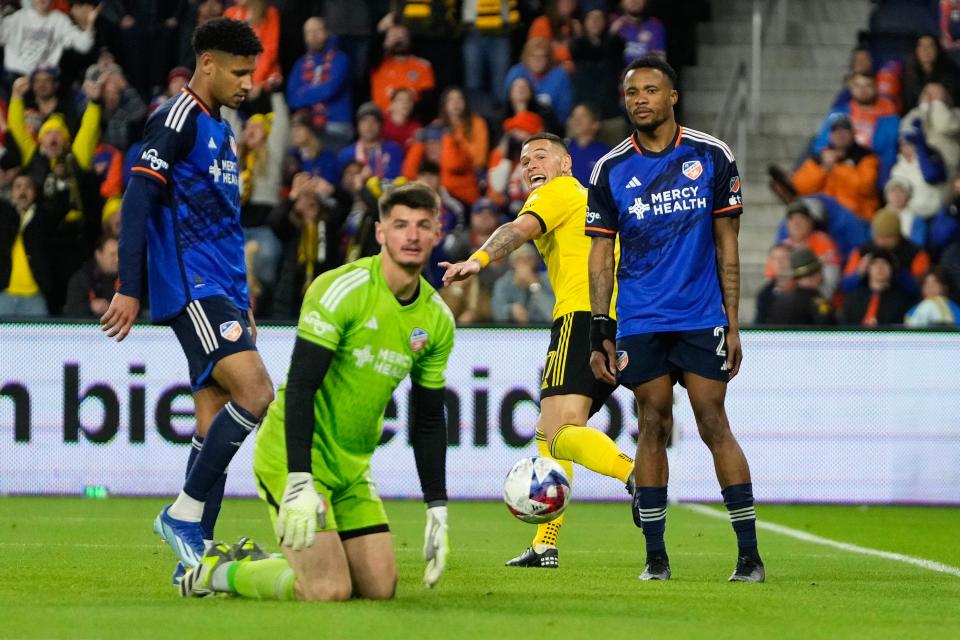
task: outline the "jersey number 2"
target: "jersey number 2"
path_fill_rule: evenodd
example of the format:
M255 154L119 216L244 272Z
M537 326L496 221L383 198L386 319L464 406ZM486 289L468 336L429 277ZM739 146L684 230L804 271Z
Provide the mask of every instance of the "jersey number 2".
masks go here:
M715 327L714 332L714 336L720 338L719 342L716 348L716 354L721 357L726 357L727 353L725 347L725 327Z

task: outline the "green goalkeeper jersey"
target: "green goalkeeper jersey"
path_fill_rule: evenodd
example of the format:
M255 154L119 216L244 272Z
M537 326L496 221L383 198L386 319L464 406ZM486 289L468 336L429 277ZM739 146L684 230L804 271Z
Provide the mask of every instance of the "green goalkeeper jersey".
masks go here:
M421 276L418 297L412 302L402 306L387 286L381 270L381 259L378 255L359 260L323 274L314 281L305 294L297 329L298 337L330 350L335 354L314 400L314 428L312 462L314 475L330 487L347 485L366 471L381 435L384 412L396 387L409 374L415 384L436 390L444 386L446 364L453 347L455 324L452 314L433 287ZM261 426L256 445L269 458L286 466L284 421L285 388L282 384Z

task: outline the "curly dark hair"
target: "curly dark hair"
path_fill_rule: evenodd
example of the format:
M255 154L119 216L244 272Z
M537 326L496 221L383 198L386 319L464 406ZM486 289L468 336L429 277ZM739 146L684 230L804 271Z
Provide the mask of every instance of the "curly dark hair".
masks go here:
M192 40L194 51L198 56L204 52L213 50L239 56L254 56L260 54L263 50L262 44L251 26L245 22L221 17L210 20L195 29Z

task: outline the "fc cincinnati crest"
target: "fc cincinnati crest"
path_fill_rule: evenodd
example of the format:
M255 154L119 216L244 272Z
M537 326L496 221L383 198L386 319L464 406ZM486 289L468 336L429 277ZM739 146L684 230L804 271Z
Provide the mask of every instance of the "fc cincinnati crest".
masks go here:
M233 135L229 136L229 142L231 150L232 151L234 155L236 155L238 151L238 146L236 141Z
M242 327L238 321L235 320L222 323L219 328L220 333L223 338L231 342L236 342L242 334Z
M627 367L629 360L627 351L617 351L617 361L616 365L618 371L623 371Z
M698 160L684 162L682 166L682 173L691 180L695 180L702 174L703 170L701 162Z
M736 193L740 191L740 181L739 176L734 176L730 181L730 193Z
M427 343L428 339L428 335L426 331L420 328L414 328L410 337L410 347L413 352L419 352Z

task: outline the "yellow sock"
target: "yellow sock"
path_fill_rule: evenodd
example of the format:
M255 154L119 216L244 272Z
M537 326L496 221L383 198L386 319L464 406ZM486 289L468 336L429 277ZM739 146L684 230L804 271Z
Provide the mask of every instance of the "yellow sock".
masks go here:
M543 552L544 547L557 547L557 543L559 532L563 522L564 515L560 515L559 517L550 522L538 525L536 534L531 546L539 553ZM551 454L544 434L539 430L536 431L536 439L539 455L553 459L563 467L571 484L573 479L573 467L569 460L556 459Z
M594 428L575 425L563 425L555 436L551 448L552 457L559 460L570 460L598 473L626 482L633 470L634 462L630 457L620 451L614 442L604 433Z

